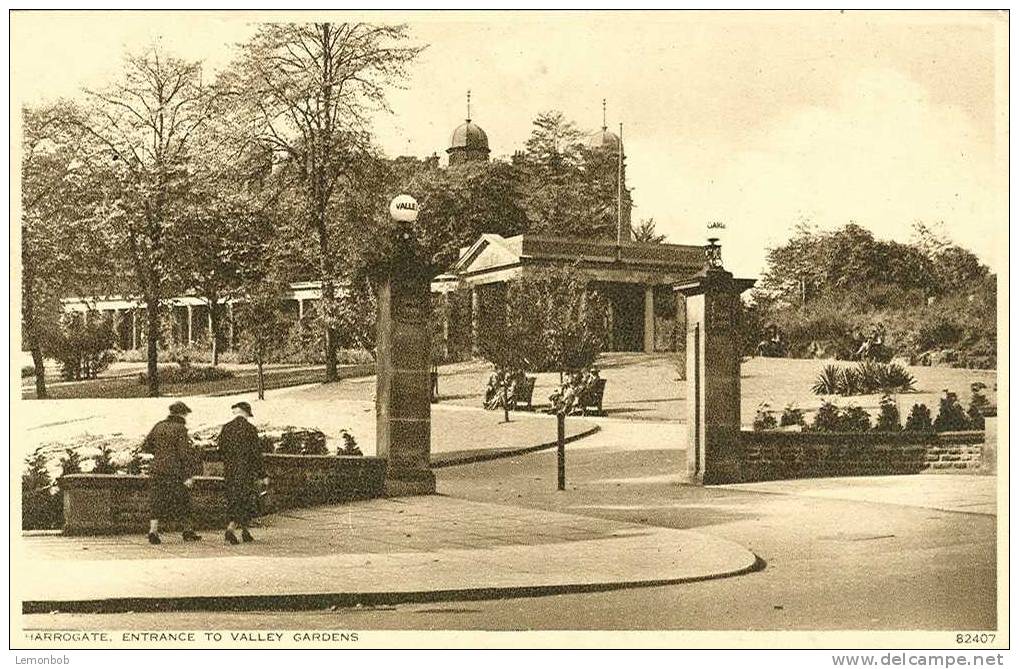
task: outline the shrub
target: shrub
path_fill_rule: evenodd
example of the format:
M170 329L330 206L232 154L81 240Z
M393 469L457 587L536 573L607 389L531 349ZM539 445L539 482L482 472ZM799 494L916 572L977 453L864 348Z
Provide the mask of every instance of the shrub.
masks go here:
M976 382L971 385L971 392L970 403L967 411L967 415L971 429L980 430L985 429L985 416L990 408L990 402L982 392L987 386L981 382Z
M816 357L833 357L837 359L847 359L856 351L850 334L858 324L862 325L863 318L854 319L847 311L843 300L836 300L820 297L803 306L773 309L762 317L776 325L782 334L788 348L789 355L793 357Z
M911 432L934 432L930 411L926 405L917 403L911 409L904 427L904 431Z
M814 420L811 426L811 431L818 432L838 432L840 423L839 420L839 409L835 404L826 401L820 406L815 415Z
M47 335L46 347L48 354L57 359L61 367L61 377L66 380L94 379L116 359L112 350L114 339L111 325L108 321L92 313L87 314L73 313L65 316L56 331Z
M902 430L900 413L896 403L893 398L886 394L880 399L880 411L874 429L881 432L898 432Z
M177 366L163 366L159 368L159 378L162 383L173 384L189 384L215 381L234 377L233 372L219 367L205 366L194 366L182 360ZM140 373L138 377L140 385L147 385L147 373Z
M876 389L887 393L898 392L910 392L915 390L915 378L902 366L896 363L889 363L885 364L879 364L876 378L877 384Z
M933 428L935 432L958 431L969 429L970 422L955 393L945 391L945 395L940 401L938 414L933 423Z
M170 363L179 362L182 358L186 358L193 362L211 363L211 347L195 344L190 346L170 345L160 348L157 353L157 361L163 363ZM147 362L147 351L143 348L114 351L115 360L122 362ZM225 351L221 350L218 355L220 363L237 363L242 362L238 351Z
M880 388L883 372L884 364L874 361L866 360L858 363L855 368L858 389L860 394L866 394Z
M22 530L57 529L63 526L63 501L62 496L54 485L47 468L48 459L42 449L37 449L26 461L21 480Z
M863 432L870 431L871 427L870 417L867 411L861 407L853 406L849 406L842 409L839 416L840 422L840 431L845 432Z
M329 453L326 444L326 436L322 431L315 429L302 429L286 428L279 437L274 449L276 453L302 455L325 455Z
M337 455L350 456L363 456L362 452L358 446L356 440L353 435L346 430L341 430L340 435L344 445L338 449Z
M753 424L754 431L774 430L777 426L777 421L774 414L768 403L763 403L758 407Z
M64 455L60 461L61 476L80 473L82 472L81 464L82 459L78 451L72 448L65 449Z
M830 402L824 402L818 410L810 428L811 432L864 432L870 430L870 417L865 409L850 405L842 409Z
M804 414L803 410L792 404L785 406L779 422L780 427L785 427L797 425L804 426L805 422Z
M838 394L845 396L850 396L864 393L864 377L860 370L852 368L843 368L839 377Z
M35 376L35 365L26 365L21 367L21 378L30 378Z
M102 445L99 452L93 459L93 466L90 473L101 474L113 474L117 473L118 469L113 461L113 450L107 445Z
M131 452L130 456L124 464L122 470L124 474L133 475L147 474L147 461L143 459L139 449Z

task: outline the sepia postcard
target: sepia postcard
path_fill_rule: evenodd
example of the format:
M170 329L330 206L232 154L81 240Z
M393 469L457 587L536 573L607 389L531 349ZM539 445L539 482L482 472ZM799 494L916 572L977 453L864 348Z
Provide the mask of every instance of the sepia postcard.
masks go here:
M14 11L10 12L11 344L10 648L24 651L98 649L524 648L847 649L833 664L998 665L1009 645L1008 420L1009 11Z

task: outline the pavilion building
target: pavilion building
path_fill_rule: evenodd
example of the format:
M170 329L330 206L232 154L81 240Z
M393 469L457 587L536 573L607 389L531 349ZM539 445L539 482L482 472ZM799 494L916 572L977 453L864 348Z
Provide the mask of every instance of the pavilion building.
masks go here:
M671 286L694 275L705 266L704 246L634 242L631 233L631 204L625 182L622 139L607 128L603 100L603 126L586 140L588 150L608 152L611 164L618 164L619 194L615 241L525 234L507 238L494 234L483 234L471 245L460 250L459 258L446 272L432 280L432 291L442 295L448 304L442 311L448 317L450 296L457 290L470 290L470 319L454 319L462 326L469 322L470 351L477 353L486 328L500 322L504 313L505 292L509 281L524 280L539 268L567 265L577 268L590 282L591 287L609 300L610 351L680 351L686 342L682 322L684 310ZM487 134L468 117L466 122L453 131L448 153L450 166L472 161L487 161L490 153ZM463 333L450 332L456 323L443 322L444 340L462 340Z

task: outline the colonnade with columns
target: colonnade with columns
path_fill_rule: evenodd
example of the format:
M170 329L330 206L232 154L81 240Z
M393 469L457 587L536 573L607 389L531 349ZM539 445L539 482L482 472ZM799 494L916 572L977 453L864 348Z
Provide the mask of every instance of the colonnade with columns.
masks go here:
M147 328L147 309L142 301L124 297L84 298L71 298L61 300L64 313L79 313L90 319L103 319L110 323L114 336L114 347L118 350L136 350L144 348ZM176 296L166 300L162 308L164 315L169 315L170 325L169 339L163 344L178 346L208 342L213 320L209 301L196 296ZM291 285L290 294L283 297L284 309L297 321L302 321L314 313L321 298L320 282L302 282ZM235 318L235 307L241 300L227 299L218 304L220 323L220 344L224 350L236 349L239 333Z

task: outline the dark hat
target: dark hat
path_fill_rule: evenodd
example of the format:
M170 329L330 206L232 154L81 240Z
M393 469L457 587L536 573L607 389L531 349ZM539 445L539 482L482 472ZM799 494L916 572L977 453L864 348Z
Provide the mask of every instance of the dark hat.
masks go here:
M171 404L169 408L170 414L175 415L180 415L182 416L191 413L191 409L187 405L180 401L178 401Z
M240 409L248 415L246 416L253 417L252 409L250 404L245 401L241 401L233 404L231 408L236 408Z

